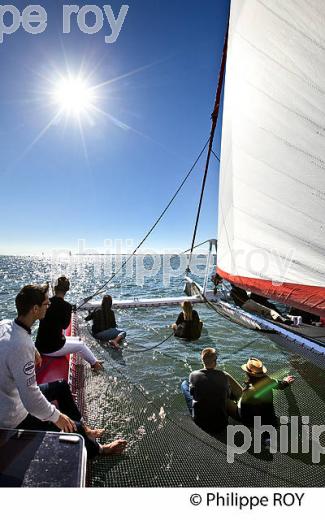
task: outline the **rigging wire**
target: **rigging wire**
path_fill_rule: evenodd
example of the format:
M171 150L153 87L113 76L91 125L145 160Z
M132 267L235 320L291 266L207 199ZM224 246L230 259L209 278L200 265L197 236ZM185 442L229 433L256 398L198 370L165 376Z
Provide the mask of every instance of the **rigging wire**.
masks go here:
M213 149L212 152L212 153L214 156L218 161L220 164L220 158L219 157L216 153L216 151L215 153Z
M210 242L210 240L207 240L198 244L193 247L193 250L205 244ZM179 254L185 254L191 251L191 249L186 249L188 250L184 251L181 253Z
M208 139L205 144L189 171L170 200L165 208L145 236L133 251L121 265L121 266L117 271L113 273L109 280L102 285L97 291L90 296L84 299L82 303L77 307L77 310L81 309L87 302L102 292L105 287L115 278L117 274L123 270L123 269L133 257L158 224L169 208L183 187L185 183L190 176L200 159L209 143L210 139Z

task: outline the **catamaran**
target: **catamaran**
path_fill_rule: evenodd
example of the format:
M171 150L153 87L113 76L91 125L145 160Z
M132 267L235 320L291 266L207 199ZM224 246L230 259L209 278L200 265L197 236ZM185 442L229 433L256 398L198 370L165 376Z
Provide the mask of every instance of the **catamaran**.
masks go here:
M196 232L223 89L224 96L219 199L218 241L210 240L208 266L215 247L217 255L217 274L227 283L295 309L296 317L304 310L316 316L315 324L281 323L238 307L225 296L227 288L210 288L208 269L202 287L190 277L190 261L186 276L186 294L171 298L152 298L114 301L115 308L125 308L176 305L185 300L208 305L221 315L237 324L265 335L280 345L307 358L320 367L325 366L325 297L325 243L324 239L325 163L324 133L325 93L325 40L323 34L325 7L321 1L287 0L232 0L230 16L212 121L206 166L197 218L189 260L194 249ZM112 368L119 378L107 391L106 398L120 405L122 392L132 404L131 423L144 424L149 416L159 415L159 420L151 423L150 436L138 430L141 442L128 461L127 457L117 463L109 461L93 463L89 469L88 480L91 485L96 485L97 474L101 474L100 485L151 486L238 486L242 485L269 486L324 485L324 471L321 466L312 466L307 455L276 454L274 459L246 452L234 465L226 463L226 440L213 438L198 429L189 416L166 417L141 389L130 386L113 363ZM314 404L313 421L317 420L319 410L323 409L323 397L318 392L323 373L313 368L312 380L317 382L316 395L307 384L299 395L301 406ZM92 375L82 374L74 368L70 374L80 404ZM80 303L79 310L94 309L100 302L88 297ZM296 400L290 400L287 412L300 413ZM96 404L93 399L88 406L88 415L93 413ZM58 376L58 365L51 377ZM66 372L68 362L65 358L63 365ZM103 290L103 286L92 296L96 296ZM42 374L42 381L51 376Z
M243 326L269 334L275 342L304 356L319 365L325 366L325 287L325 242L324 237L325 187L324 109L325 71L323 27L321 14L323 10L321 3L314 0L310 9L303 1L296 2L260 1L232 1L229 32L226 37L212 121L205 174L200 201L201 205L211 154L223 86L224 92L218 219L217 274L236 286L284 305L296 315L306 312L314 316L310 323L290 324L277 322L255 313L248 312L223 299L224 291L216 293L207 286L207 271L203 288L186 276L188 299L194 303L210 303L217 312ZM115 307L177 305L185 297L114 302ZM207 265L217 241L211 240ZM84 308L93 308L100 303L84 304ZM190 257L194 247L195 237L194 233Z

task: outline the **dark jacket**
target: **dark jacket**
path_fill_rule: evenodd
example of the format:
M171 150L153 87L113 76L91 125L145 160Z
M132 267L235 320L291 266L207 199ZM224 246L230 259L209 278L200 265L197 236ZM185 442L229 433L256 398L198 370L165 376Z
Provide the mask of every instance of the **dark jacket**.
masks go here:
M230 387L227 374L221 370L213 369L202 369L191 373L189 378L190 388L190 392L193 398L193 418L196 424L206 431L212 433L216 433L224 429L228 423L228 415L226 409L226 402L230 395Z
M63 332L69 325L71 320L72 306L71 304L61 298L55 296L50 299L51 303L44 318L40 321L36 340L35 344L40 353L50 353L55 352L63 347L65 343L65 337Z
M101 308L98 308L87 316L85 319L87 321L93 320L92 330L93 336L100 332L113 328L116 328L117 326L113 310L109 310L105 315Z
M201 335L202 325L200 321L199 316L196 310L192 310L192 320L185 320L183 312L180 313L176 321L177 328L175 331L174 335L177 337L189 340L194 340L199 339L200 335Z
M274 408L273 395L273 390L277 389L282 390L290 385L286 382L273 379L266 375L253 384L246 383L239 405L241 421L249 426L254 426L254 417L261 417L261 424L277 427L278 423Z

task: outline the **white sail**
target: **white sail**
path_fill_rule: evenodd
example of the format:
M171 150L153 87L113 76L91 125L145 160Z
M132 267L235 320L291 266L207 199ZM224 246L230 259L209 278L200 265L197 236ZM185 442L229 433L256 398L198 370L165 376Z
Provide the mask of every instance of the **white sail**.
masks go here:
M325 50L325 1L318 0L232 0L224 101L221 160L221 177L219 195L218 272L225 278L241 286L325 316Z

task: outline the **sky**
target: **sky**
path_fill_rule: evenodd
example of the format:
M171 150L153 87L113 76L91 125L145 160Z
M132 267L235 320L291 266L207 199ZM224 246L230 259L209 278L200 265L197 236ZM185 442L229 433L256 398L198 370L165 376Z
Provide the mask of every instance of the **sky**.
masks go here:
M102 30L93 34L84 34L78 26L76 14L71 16L71 33L63 34L63 7L68 1L39 0L39 4L47 11L47 28L42 34L28 34L22 26L11 34L4 34L0 49L0 107L2 119L0 130L1 221L0 238L0 254L48 254L54 250L122 252L137 245L162 211L193 164L209 135L230 0L128 0L129 8L117 40L113 43L104 43L111 30L105 16ZM205 154L171 208L145 244L143 250L160 252L185 250L190 247L204 168ZM212 157L197 238L197 243L217 236L218 161ZM70 98L62 106L62 86L68 77L72 83L79 78L91 93L91 101L77 118L68 105ZM93 4L97 9L110 4L116 18L123 3L116 1L97 1ZM214 149L219 154L221 125L219 120ZM29 2L10 2L22 12ZM95 15L88 14L86 21L90 26L95 23ZM6 14L4 20L8 26L13 22L11 15ZM92 2L77 2L80 7Z

